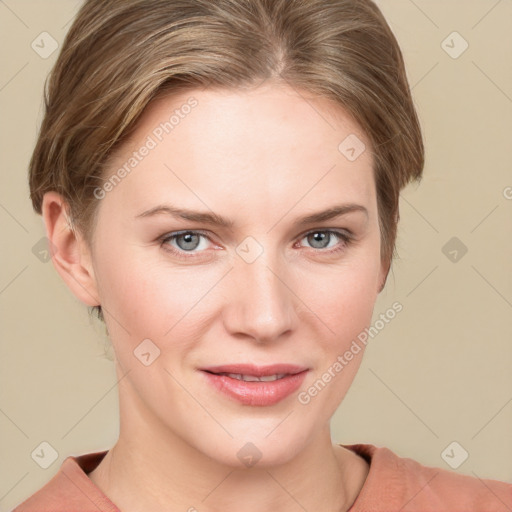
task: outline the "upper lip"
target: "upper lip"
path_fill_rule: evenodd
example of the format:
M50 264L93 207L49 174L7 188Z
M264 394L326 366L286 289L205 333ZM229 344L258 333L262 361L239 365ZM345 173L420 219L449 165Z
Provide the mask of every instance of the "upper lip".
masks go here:
M308 369L307 367L291 364L285 364L280 363L264 366L258 366L251 364L234 364L214 366L203 368L201 370L213 373L227 373L256 376L256 377L269 376L279 374L295 374L300 373Z

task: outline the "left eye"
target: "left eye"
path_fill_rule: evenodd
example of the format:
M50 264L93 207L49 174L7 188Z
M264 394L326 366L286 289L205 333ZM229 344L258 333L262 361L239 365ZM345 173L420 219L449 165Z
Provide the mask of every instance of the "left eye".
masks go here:
M179 256L185 257L189 257L193 256L193 252L201 248L201 240L204 239L210 240L206 233L199 231L183 231L169 234L161 239L162 245L168 250ZM300 238L300 240L307 239L309 244L315 249L326 252L333 252L337 250L342 250L351 240L349 235L345 232L332 230L315 230L307 233ZM334 245L328 245L334 239L341 240L341 244L334 243ZM339 245L342 247L330 249ZM183 255L190 252L190 256ZM204 252L200 250L196 252ZM203 249L207 248L207 245ZM173 242L174 244L168 243Z
M310 242L313 248L318 249L323 249L328 248L328 242L332 240L333 236L343 240L345 242L347 242L347 236L340 232L329 230L320 230L307 233L303 238L307 239L309 244Z

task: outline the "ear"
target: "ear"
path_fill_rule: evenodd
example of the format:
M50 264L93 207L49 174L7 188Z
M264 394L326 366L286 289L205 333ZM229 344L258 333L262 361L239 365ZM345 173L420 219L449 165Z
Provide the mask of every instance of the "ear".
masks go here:
M388 277L391 266L391 258L387 259L389 260L383 260L381 264L380 281L381 284L378 290L378 293L382 292L384 288L387 281L387 277Z
M393 258L394 249L392 249L391 254L385 255L387 256L381 259L381 266L379 280L381 284L378 290L378 293L382 292L385 286L390 270ZM396 231L397 227L400 217L399 208L397 207L393 220L394 224L393 229L394 236L396 237Z
M99 296L93 268L90 250L82 236L71 224L68 214L69 206L60 194L54 191L44 193L42 208L42 215L50 245L53 264L60 275L74 295L82 302L89 306L100 305Z

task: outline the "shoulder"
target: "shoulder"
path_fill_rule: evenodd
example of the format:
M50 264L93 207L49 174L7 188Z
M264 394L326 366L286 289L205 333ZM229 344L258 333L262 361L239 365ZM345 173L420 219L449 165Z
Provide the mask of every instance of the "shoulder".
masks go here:
M512 508L512 484L490 479L484 479L477 476L463 475L447 469L422 465L413 459L399 456L387 448L366 444L356 444L354 445L342 445L364 458L370 465L370 470L364 485L350 512L399 510L403 512L453 512L457 511L472 512L510 512Z
M41 488L17 506L11 512L67 512L71 509L75 512L96 512L100 510L104 512L120 512L117 508L86 475L95 468L107 453L107 451L103 451L74 456L69 456L62 463L57 473Z

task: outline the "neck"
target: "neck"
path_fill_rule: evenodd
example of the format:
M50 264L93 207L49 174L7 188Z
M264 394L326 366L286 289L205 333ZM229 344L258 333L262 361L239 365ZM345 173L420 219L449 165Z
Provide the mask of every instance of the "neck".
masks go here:
M244 512L255 512L264 509L275 509L285 512L297 512L305 510L309 512L343 512L348 510L360 492L369 470L368 464L356 454L338 445L332 445L328 424L296 457L282 464L265 467L235 467L223 464L205 455L169 429L148 412L134 394L120 394L120 408L122 412L130 411L128 418L122 414L119 440L89 477L122 512L176 510L209 512L234 509Z

